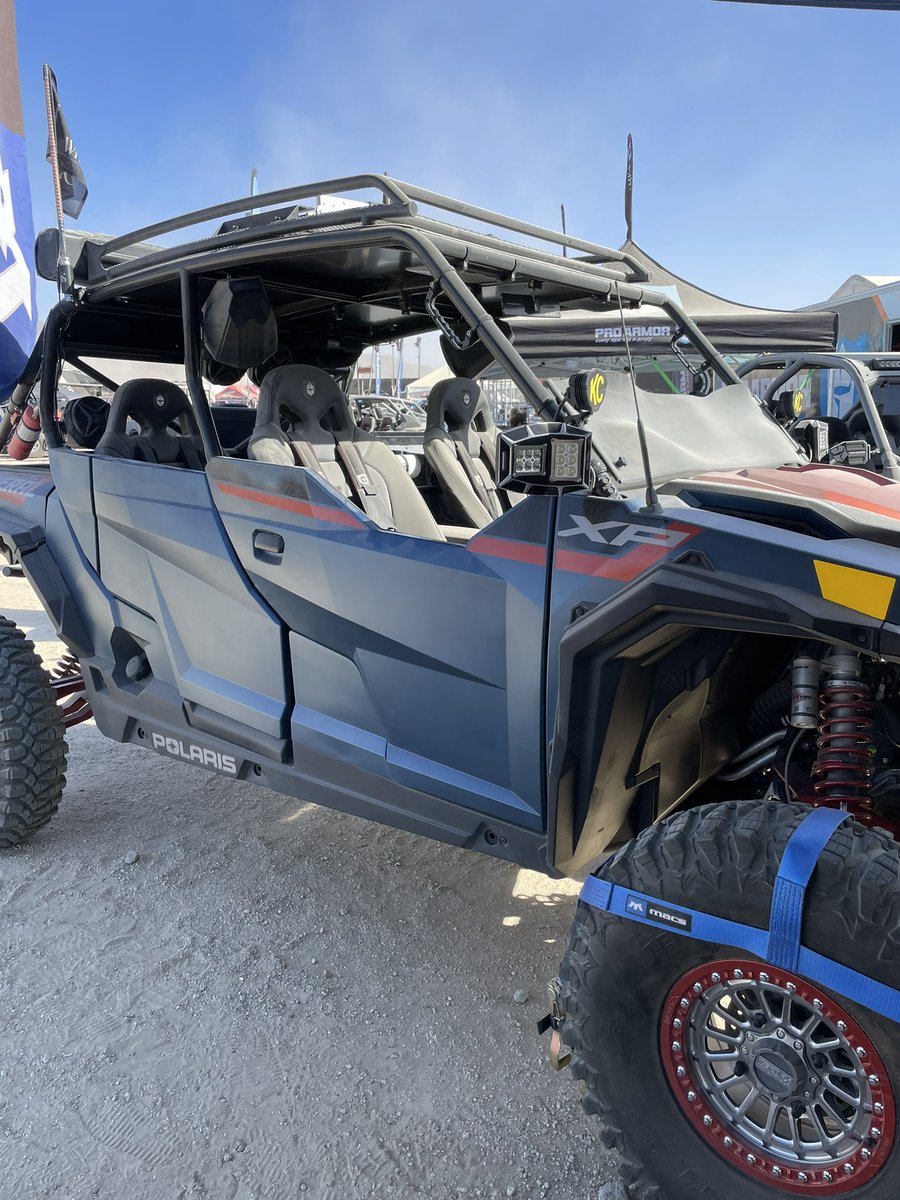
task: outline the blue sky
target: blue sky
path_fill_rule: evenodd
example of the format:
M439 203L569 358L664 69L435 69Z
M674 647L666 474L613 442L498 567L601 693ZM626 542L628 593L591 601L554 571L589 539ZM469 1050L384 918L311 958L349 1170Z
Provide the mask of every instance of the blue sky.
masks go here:
M19 55L36 225L52 224L53 216L40 71L47 60L57 73L62 101L91 188L80 226L115 233L176 212L246 194L250 167L258 167L263 189L363 170L378 170L554 227L565 201L570 231L616 246L623 239L622 190L626 134L636 142L635 234L647 251L703 287L749 303L791 307L822 300L851 273L900 274L896 209L900 164L895 135L900 13L780 8L703 0L380 0L130 0L84 0L76 5L17 0Z

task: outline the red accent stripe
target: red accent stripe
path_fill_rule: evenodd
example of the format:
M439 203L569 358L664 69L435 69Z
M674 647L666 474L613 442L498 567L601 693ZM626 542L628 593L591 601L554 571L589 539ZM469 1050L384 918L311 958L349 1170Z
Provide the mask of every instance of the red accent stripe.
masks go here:
M546 567L547 551L546 546L481 534L475 537L466 545L469 550L480 555L486 555Z
M0 495L3 499L20 506L24 504L26 497L24 494L20 493L7 491L4 489L0 489Z
M556 568L566 571L601 577L628 583L666 557L672 551L672 547L641 544L624 554L614 556L568 550L557 549L554 560Z
M355 528L365 528L364 523L350 513L338 508L313 504L309 502L259 490L216 481L217 488L226 494L255 503L261 504L281 510L297 513L308 518Z

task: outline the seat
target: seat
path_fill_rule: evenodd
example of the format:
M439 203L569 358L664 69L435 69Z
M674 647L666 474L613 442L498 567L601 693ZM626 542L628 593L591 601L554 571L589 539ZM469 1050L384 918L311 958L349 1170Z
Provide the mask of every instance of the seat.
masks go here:
M510 507L508 498L494 486L494 475L497 429L486 400L477 384L467 378L454 378L438 382L429 393L424 441L424 453L435 474L442 490L444 502L451 519L465 525L480 528L494 520Z
M261 381L255 430L248 445L248 457L258 462L305 467L319 474L346 497L354 500L381 528L440 541L445 540L409 474L387 445L355 425L348 401L333 378L320 368L294 364L274 368Z
M183 390L169 380L141 378L128 381L117 389L112 399L105 432L97 445L95 453L102 456L141 461L198 470L203 470L203 453L199 433L189 401ZM138 434L126 433L129 418L140 426ZM173 424L182 431L176 434Z

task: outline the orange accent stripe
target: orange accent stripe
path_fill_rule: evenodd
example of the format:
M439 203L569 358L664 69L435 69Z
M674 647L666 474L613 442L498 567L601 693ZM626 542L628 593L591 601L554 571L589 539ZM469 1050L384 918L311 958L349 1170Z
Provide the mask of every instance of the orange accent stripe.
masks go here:
M841 493L823 491L820 495L824 500L860 509L891 518L895 520L900 520L900 510L896 507L888 507Z
M888 317L887 312L881 299L877 294L872 297L875 306L883 322L888 322Z
M544 567L547 561L547 551L545 546L487 535L478 535L467 544L467 548L474 553L527 563Z
M312 504L309 502L258 490L216 481L217 488L225 494L278 509L297 513L308 518L355 528L364 528L364 524L350 513L337 508Z

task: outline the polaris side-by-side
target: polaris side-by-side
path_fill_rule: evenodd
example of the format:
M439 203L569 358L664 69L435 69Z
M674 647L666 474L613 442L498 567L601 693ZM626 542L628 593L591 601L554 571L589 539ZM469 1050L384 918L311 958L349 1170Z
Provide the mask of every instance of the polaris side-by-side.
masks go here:
M25 571L69 652L50 673L9 620L0 625L0 846L12 847L50 821L65 785L64 727L91 714L105 736L216 772L559 875L588 873L547 1021L557 1064L568 1057L639 1200L845 1195L894 1200L900 1185L896 1100L900 1071L900 485L879 475L812 462L672 300L641 285L626 255L376 175L334 180L214 207L112 239L46 233L38 239L38 268L53 279L62 249L74 265L72 293L53 309L11 404L20 409L37 383L50 464L0 466L0 542ZM667 394L641 389L629 370L575 372L564 389L539 379L507 336L510 315L618 311L623 329L642 304L664 311L680 355L719 386ZM423 472L354 420L345 390L354 364L368 346L437 329L453 375L428 397ZM108 385L105 360L144 361L147 372L116 389L111 402L73 399L57 423L56 382L65 363ZM532 407L531 423L498 433L474 376L492 362L515 383ZM257 411L213 412L202 384L248 374L261 390ZM313 196L376 193L357 208L323 212ZM155 364L184 364L187 392L174 385ZM187 245L161 246L157 239L196 226Z

